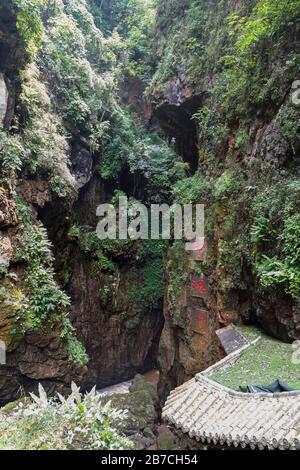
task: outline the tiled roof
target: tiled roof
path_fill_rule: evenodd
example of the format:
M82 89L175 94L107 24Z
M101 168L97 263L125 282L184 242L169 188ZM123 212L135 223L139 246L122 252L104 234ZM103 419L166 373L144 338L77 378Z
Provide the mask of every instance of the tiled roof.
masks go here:
M203 373L171 392L163 410L163 419L169 423L203 444L225 445L245 448L249 446L253 449L300 449L300 392L269 394L246 394L233 391L211 380Z

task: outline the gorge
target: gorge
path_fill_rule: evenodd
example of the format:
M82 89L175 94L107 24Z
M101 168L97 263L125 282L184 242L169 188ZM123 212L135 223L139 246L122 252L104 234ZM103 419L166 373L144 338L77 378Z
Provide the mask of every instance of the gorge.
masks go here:
M253 325L280 342L291 343L300 339L300 244L299 107L293 98L294 84L300 77L300 0L0 0L0 339L6 347L6 364L0 365L0 403L4 406L38 390L39 383L50 397L57 393L68 396L73 381L85 391L110 386L159 368L158 398L137 379L132 386L137 399L149 400L149 419L142 428L159 427L159 412L169 393L225 356L215 331L230 325ZM117 207L119 197L127 197L130 206L137 202L145 204L205 204L205 244L192 254L185 250L185 240L100 240L96 233L98 205L108 203Z

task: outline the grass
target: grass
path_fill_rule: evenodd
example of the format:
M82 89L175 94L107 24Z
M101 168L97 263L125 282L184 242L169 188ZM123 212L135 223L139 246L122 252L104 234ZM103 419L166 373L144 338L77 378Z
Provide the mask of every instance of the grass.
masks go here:
M297 365L292 362L293 349L291 344L287 344L266 335L256 328L248 326L237 327L237 330L245 336L251 342L259 336L263 337L257 345L250 348L243 353L240 359L233 367L220 370L213 374L210 378L223 385L233 389L237 389L241 386L258 385L269 385L277 379L281 379L295 389L300 389L300 364Z

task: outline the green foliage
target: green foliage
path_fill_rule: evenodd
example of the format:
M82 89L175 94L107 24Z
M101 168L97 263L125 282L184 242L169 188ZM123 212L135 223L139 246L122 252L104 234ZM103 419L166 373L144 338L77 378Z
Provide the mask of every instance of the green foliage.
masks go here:
M65 311L70 302L68 297L59 287L54 278L53 263L53 257L50 243L47 237L47 232L41 224L33 223L30 211L21 199L18 199L17 205L22 224L22 237L18 247L17 257L20 261L24 262L26 267L24 283L26 291L26 298L23 300L22 305L16 315L18 332L23 334L27 331L40 330L45 327L52 328L61 325L61 335L66 338L68 346L69 357L71 361L75 360L80 366L87 362L87 357L82 346L75 337L70 322L65 319Z
M129 293L129 298L134 304L136 309L142 314L150 310L154 310L162 307L162 305L164 294L164 280L163 257L165 244L163 241L149 240L145 240L140 243L138 249L139 251L138 256L139 262L138 269L133 272L132 279L133 286Z
M174 21L183 16L185 9L190 5L190 0L168 0L167 2L164 0L157 0L157 25L158 29L165 29L169 27Z
M256 221L255 225L253 225L251 230L252 240L255 244L263 242L269 242L276 233L276 232L273 228L273 231L270 226L270 222L268 218L261 214L260 213L256 219Z
M107 136L106 141L103 147L103 154L99 166L100 175L104 179L118 181L118 178L123 168L128 166L133 179L137 179L143 177L147 181L146 186L143 190L143 197L148 203L163 202L167 201L170 197L172 184L180 178L185 177L185 167L178 165L181 161L172 148L168 146L166 142L155 134L147 133L143 128L136 125L128 112L120 110L114 117L110 132Z
M281 233L278 240L282 243L281 252L281 258L270 258L266 256L262 257L258 264L258 275L263 288L272 288L283 285L285 292L295 298L300 300L300 217L299 214L292 216L287 220Z
M12 135L7 132L0 130L0 157L1 171L3 175L10 176L21 169L25 151L20 138L16 135Z
M77 225L75 224L71 226L68 232L68 238L72 240L73 239L79 239L81 234L80 227Z
M249 18L243 17L240 18L236 15L231 16L228 20L230 24L232 32L231 34L238 33L238 38L236 43L236 47L239 54L237 60L244 59L251 62L259 50L259 46L265 41L269 41L270 37L273 41L281 41L286 32L286 27L293 28L298 22L300 11L300 4L299 0L258 0Z
M152 39L154 35L155 17L155 6L156 0L128 0L126 15L122 18L126 18L124 22L124 29L123 33L125 37L125 43L129 52L129 57L127 65L127 68L131 74L140 76L144 78L150 75L152 68L151 60L152 54Z
M147 78L151 72L152 42L152 38L154 33L155 19L155 8L156 0L121 0L117 1L107 0L99 6L95 0L92 0L90 7L98 27L107 34L112 34L113 31L117 31L122 37L124 50L126 51L125 70L130 74Z
M276 118L277 123L280 125L280 131L283 139L288 143L294 157L298 158L300 149L300 112L299 107L289 103L288 106L282 106Z
M299 201L300 187L298 179L280 178L268 188L259 191L252 204L252 209L254 216L254 223L252 229L252 242L255 249L254 267L258 277L260 288L265 291L270 289L284 293L298 299L300 294L299 245L299 232L300 228L299 207Z
M218 110L204 106L194 115L194 119L196 119L198 125L199 133L199 138L201 143L200 150L200 159L204 159L206 160L210 157L213 159L216 152L220 150L225 147L228 136L228 127L224 119L220 114Z
M101 32L97 28L84 0L73 0L61 6L60 10L56 15L52 16L45 33L46 37L45 44L39 55L38 63L42 71L50 80L52 89L59 103L64 122L71 129L80 129L88 133L93 143L93 148L98 148L101 139L107 128L107 123L104 116L115 108L113 92L116 86L115 77L117 73L117 54L122 46L119 38L116 34L105 40Z
M46 320L51 320L54 324L58 319L60 314L69 304L69 299L59 288L54 280L52 267L53 259L51 249L51 245L47 239L46 230L40 225L24 225L24 233L18 251L18 258L26 263L26 288L30 297L28 302L20 314L24 321L23 330L40 329Z
M63 180L62 180L61 176L57 175L55 176L53 176L50 182L50 187L52 192L58 196L61 197L66 197L66 192L64 188Z
M299 66L299 61L297 57L297 41L295 32L300 11L300 0L291 1L285 0L258 0L252 10L245 15L241 12L231 15L227 19L227 27L228 35L233 43L228 49L228 55L223 59L229 69L223 73L226 78L226 106L229 112L236 116L249 114L250 111L265 103L271 102L277 105L282 102L282 97L288 89L289 81ZM288 45L289 50L286 60L281 67L274 67L275 58L278 54L278 50L282 50Z
M20 73L21 83L20 107L21 111L26 117L26 124L22 130L20 137L24 150L24 163L31 173L41 172L49 176L54 184L53 188L58 189L57 183L60 181L60 193L65 194L74 192L75 183L73 178L70 173L68 166L68 146L66 134L63 129L61 119L52 109L51 102L47 88L41 81L41 75L39 70L33 62Z
M26 46L27 52L31 55L29 56L34 56L40 46L41 46L43 37L43 25L41 19L41 13L42 9L46 4L46 0L13 0L13 4L17 7L17 27L20 32Z
M69 318L65 314L62 319L62 327L60 335L66 341L67 345L68 358L70 362L76 364L79 368L84 366L89 362L89 358L84 347L80 341L76 337L75 333L75 329L72 324Z
M21 404L10 410L0 411L0 428L1 432L0 443L0 450L14 449L19 450L123 450L132 448L131 442L116 430L126 420L126 413L112 409L109 403L101 405L101 398L94 389L88 394L82 395L76 385L72 383L72 393L66 400L60 395L58 400L48 398L42 386L39 384L39 395L31 395L32 400L25 405Z
M209 178L205 177L200 170L195 173L195 175L189 178L185 178L180 180L173 186L172 190L174 199L177 203L184 204L189 204L200 203L200 202L208 199L210 194L212 191L212 183Z
M219 253L218 266L221 273L219 277L219 285L220 291L226 295L233 289L246 289L246 286L243 280L243 264L247 251L244 241L241 234L239 236L229 241L222 240L219 247Z
M97 262L99 269L105 271L114 273L115 269L115 266L112 260L107 254L105 249L110 241L100 240L97 235L96 231L88 232L80 235L79 242L80 246L84 253L88 254L98 261ZM116 243L119 241L111 241L111 243Z
M235 169L226 171L216 180L214 190L214 198L218 201L224 201L229 198L239 193L243 186L243 177L241 171L238 169Z

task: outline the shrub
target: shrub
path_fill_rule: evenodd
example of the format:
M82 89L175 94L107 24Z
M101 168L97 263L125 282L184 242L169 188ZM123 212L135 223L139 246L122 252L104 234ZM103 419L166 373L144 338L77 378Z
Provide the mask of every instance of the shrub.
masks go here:
M72 384L72 394L66 399L59 395L57 400L47 397L46 393L41 385L39 385L39 396L31 394L32 402L23 406L22 402L11 411L0 411L0 428L1 432L0 443L0 449L5 450L123 450L132 448L130 441L121 435L116 429L126 418L126 413L112 409L109 403L102 405L100 396L96 392L95 387L89 394L81 395L79 388Z
M60 117L52 111L51 102L46 86L41 81L41 75L39 70L33 62L21 72L21 86L20 105L22 113L26 116L26 123L20 137L23 143L23 147L26 148L24 162L29 170L34 174L38 171L42 171L52 179L51 184L54 189L58 189L58 181L60 181L60 190L62 194L73 193L75 188L75 181L68 168L69 160L69 148L66 135L62 127L62 123Z
M242 188L243 182L243 177L240 170L230 170L226 171L219 177L215 183L214 192L213 194L215 199L218 201L223 201L234 195L238 194Z
M32 57L36 53L39 47L41 46L43 37L43 25L41 19L41 12L43 7L47 2L44 0L13 0L13 4L17 7L17 27L20 32L26 46L27 51Z
M139 264L138 269L133 270L132 277L132 282L133 288L130 289L129 296L129 300L132 301L135 307L141 315L150 310L161 309L164 295L164 275L163 258L164 250L166 245L164 241L156 240L146 240L139 243L137 257Z
M177 203L184 204L189 204L200 203L201 201L209 199L210 195L212 191L212 184L211 179L207 177L199 170L195 175L189 178L185 178L180 180L176 182L172 189L174 199Z
M25 269L24 284L26 296L16 314L17 324L16 334L34 330L40 331L43 328L49 328L60 331L61 337L65 338L69 355L69 360L75 362L79 366L86 364L88 359L83 347L78 341L74 335L74 329L69 321L65 316L66 309L69 305L70 301L68 297L59 287L54 277L52 248L47 236L47 232L42 225L33 222L30 211L22 200L18 198L17 203L18 210L22 223L22 237L19 244L17 252L17 256L19 260L24 262L26 267Z
M21 140L19 136L15 135L10 135L9 133L0 130L0 162L2 169L3 175L10 176L21 169L22 165L22 161L24 157L25 151Z

